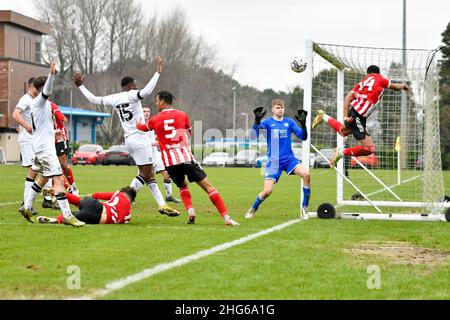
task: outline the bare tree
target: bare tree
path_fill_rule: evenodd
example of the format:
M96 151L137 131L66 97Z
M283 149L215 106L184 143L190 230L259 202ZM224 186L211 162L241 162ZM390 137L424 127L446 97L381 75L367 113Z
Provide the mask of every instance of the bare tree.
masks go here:
M107 4L107 0L78 0L74 2L80 8L80 30L83 36L83 39L85 43L84 68L87 74L91 74L95 72L94 68L95 54L102 40L102 29L104 17L104 9Z

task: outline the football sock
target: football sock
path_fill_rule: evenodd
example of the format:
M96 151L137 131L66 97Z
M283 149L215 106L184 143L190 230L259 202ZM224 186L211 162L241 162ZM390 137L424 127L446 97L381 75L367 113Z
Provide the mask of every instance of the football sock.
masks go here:
M66 171L65 175L69 184L69 185L73 185L74 184L74 180L73 173L71 168L68 168Z
M324 115L324 121L325 120L329 125L332 128L338 133L342 136L344 136L341 131L341 127L343 126L340 122L326 115ZM325 119L327 118L329 118L326 120Z
M190 208L188 211L189 217L194 216L196 215L195 210L194 208Z
M172 187L171 180L164 180L164 187L166 192L166 196L169 197L172 195Z
M261 204L265 199L263 199L259 196L261 195L258 195L253 205L252 206L252 207L255 211L258 210L258 209Z
M27 196L31 188L34 183L34 179L28 177L25 179L24 188L24 197L23 199L24 203L25 203Z
M66 197L69 203L78 207L81 200L80 197L74 195L70 193L66 193Z
M144 178L139 175L132 180L130 187L134 188L137 191L135 192L139 192L141 189L146 183Z
M309 186L304 186L303 189L303 198L302 207L307 208L309 204L310 194L311 196L311 191Z
M53 186L52 179L49 179L47 182L41 189L52 189ZM52 201L52 197L48 195L43 198L49 201Z
M26 199L25 200L24 207L27 208L31 208L34 202L36 197L42 190L42 189L37 183L33 183L29 191Z
M161 206L165 206L166 204L162 195L161 191L160 191L156 182L157 181L153 179L148 181L147 180L147 185L152 195L160 207Z
M62 224L64 220L64 218L63 214L59 214L61 215L58 215L56 219L57 219L59 224Z
M365 156L374 153L375 149L374 145L369 147L365 146L357 146L355 147L349 148L345 148L343 151L343 155L346 156Z
M68 201L65 193L57 193L55 197L61 210L63 214L64 218L68 218L72 217L72 214L70 209L70 205Z
M180 188L180 196L185 207L188 212L192 207L193 207L192 202L191 194L188 187L183 187L185 188Z
M216 207L222 217L225 217L227 214L227 210L225 204L222 199L218 191L215 189L208 193L208 195L211 201Z

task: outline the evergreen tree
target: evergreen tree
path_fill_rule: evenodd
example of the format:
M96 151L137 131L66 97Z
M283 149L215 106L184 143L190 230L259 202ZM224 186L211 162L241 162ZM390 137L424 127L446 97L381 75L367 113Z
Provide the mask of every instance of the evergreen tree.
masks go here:
M445 46L441 51L442 53L442 59L440 63L440 131L443 165L443 169L450 169L450 95L450 21L446 29L442 34L442 40Z

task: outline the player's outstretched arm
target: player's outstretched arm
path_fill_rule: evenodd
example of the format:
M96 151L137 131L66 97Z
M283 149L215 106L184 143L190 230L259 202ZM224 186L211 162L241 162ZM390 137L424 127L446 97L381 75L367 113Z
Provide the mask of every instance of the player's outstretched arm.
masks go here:
M97 192L92 194L92 198L99 200L110 200L115 194L116 193L110 192Z
M154 75L144 88L137 93L137 97L142 100L143 99L151 95L159 79L160 74L162 73L163 65L163 60L160 56L157 59L157 66L156 71Z
M149 122L147 123L142 123L136 122L136 128L141 131L146 132L150 131L149 126Z
M405 84L401 83L391 83L388 88L395 91L399 91L403 90L405 91L409 91L409 86Z
M104 104L104 97L100 97L96 96L89 91L84 85L85 76L80 73L76 73L72 78L76 86L77 86L88 101L93 104L102 105Z

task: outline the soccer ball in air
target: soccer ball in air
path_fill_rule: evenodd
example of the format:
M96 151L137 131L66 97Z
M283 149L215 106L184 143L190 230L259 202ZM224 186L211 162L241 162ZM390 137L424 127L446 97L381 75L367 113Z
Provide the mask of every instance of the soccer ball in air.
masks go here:
M302 60L297 61L297 59L294 59L294 61L292 61L290 65L292 70L297 73L300 73L306 70L307 64L307 63L302 61Z

